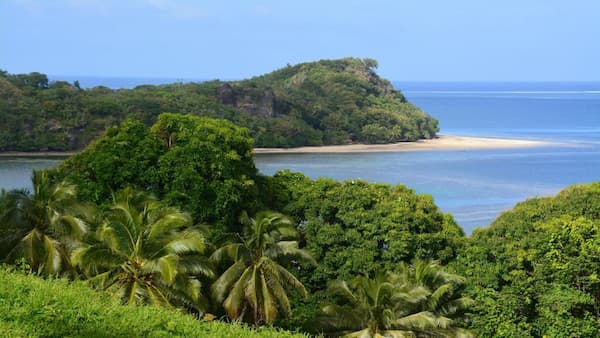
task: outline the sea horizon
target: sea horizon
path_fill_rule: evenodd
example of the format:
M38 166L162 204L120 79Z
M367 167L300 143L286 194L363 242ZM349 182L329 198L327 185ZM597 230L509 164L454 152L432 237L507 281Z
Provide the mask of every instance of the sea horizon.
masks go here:
M490 80L390 80L394 87L402 91L418 91L426 89L433 90L431 85L446 86L452 86L452 88L461 88L465 90L477 88L481 91L488 91L493 90L486 87L480 87L486 84L493 85L498 91L504 88L508 91L510 87L525 88L542 84L564 88L573 86L576 88L582 86L588 87L593 86L600 92L600 79L598 80ZM241 81L249 78L228 79L214 78L188 77L166 77L144 76L137 77L123 76L70 75L48 74L49 81L66 81L72 83L78 80L82 88L92 88L96 86L104 86L113 89L131 89L141 85L160 85L176 83L205 82L216 80L228 82Z

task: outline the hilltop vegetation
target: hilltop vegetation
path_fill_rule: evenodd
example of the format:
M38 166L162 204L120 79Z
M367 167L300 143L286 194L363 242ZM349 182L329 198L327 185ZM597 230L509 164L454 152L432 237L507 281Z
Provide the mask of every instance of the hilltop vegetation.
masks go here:
M0 71L0 151L73 150L82 148L109 128L131 117L147 125L153 124L160 113L171 112L226 119L247 128L258 147L291 147L308 145L317 146L352 142L383 143L433 138L438 130L437 121L406 101L405 97L388 82L376 74L376 60L347 58L336 60L326 60L289 66L264 75L245 80L232 82L214 81L199 83L178 83L157 86L145 85L130 89L115 90L104 87L81 89L77 81L72 84L64 81L48 82L47 75L36 73L13 75Z

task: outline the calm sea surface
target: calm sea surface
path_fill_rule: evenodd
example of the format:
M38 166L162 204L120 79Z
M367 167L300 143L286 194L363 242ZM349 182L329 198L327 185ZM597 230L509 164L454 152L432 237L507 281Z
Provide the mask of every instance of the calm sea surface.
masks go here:
M441 134L549 140L560 144L547 147L493 150L445 151L389 153L257 155L255 159L260 172L271 174L282 169L298 170L311 177L328 177L340 180L358 178L376 182L407 185L418 192L432 195L442 210L453 214L458 223L469 233L476 227L487 225L502 211L529 197L551 195L569 185L600 180L600 83L396 83L410 101L440 120ZM29 179L32 169L56 166L60 159L32 159L0 158L0 188L30 187Z

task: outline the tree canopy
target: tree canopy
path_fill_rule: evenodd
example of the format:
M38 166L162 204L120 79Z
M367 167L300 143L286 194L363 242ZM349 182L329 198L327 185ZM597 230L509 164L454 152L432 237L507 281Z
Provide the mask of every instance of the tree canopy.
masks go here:
M293 217L300 225L306 247L320 263L315 269L304 269L305 276L312 289L324 289L328 280L341 279L348 280L357 274L367 274L371 275L380 270L393 271L398 263L416 258L437 259L447 262L454 258L458 240L465 235L450 215L443 214L435 205L431 196L418 194L402 185L392 186L385 184L374 184L359 180L351 180L340 182L328 179L312 180L302 174L282 171L275 174L273 183L275 187L279 186L280 201L285 201L281 207L284 212Z
M243 210L252 211L256 203L255 198L257 191L255 181L258 174L252 158L252 141L246 129L237 127L228 121L174 114L162 114L150 129L140 122L130 120L117 127L113 127L82 151L63 162L55 172L56 176L70 180L78 185L80 198L98 203L109 201L113 192L129 186L141 190L151 192L169 204L190 212L196 222L211 224L224 229L238 224L237 220Z
M110 89L102 86L83 90L78 84L61 81L49 82L47 76L39 73L21 74L0 73L0 151L59 151L81 149L109 128L129 118L137 119L147 125L154 124L161 113L170 112L226 119L247 128L258 147L289 147L311 145L341 144L351 142L385 143L434 137L438 130L437 121L407 101L404 96L387 81L375 74L377 62L371 59L344 58L336 60L324 60L290 66L246 80L227 82L217 80L199 83L178 83L157 86L145 85L130 89Z
M518 204L513 210L505 212L487 228L477 230L461 249L453 266L469 281L468 292L476 301L476 313L472 325L482 336L511 337L523 336L580 337L595 337L600 330L600 229L600 182L587 185L578 185L567 188L554 197L534 198Z

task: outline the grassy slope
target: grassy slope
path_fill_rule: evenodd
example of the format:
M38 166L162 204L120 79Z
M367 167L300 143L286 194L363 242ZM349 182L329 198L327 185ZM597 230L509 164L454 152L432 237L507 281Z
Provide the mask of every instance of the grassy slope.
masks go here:
M270 329L254 329L235 324L229 324L221 322L201 322L188 315L164 309L145 307L124 306L107 294L90 289L82 283L70 283L65 280L45 280L32 276L28 276L0 269L0 337L178 337L304 337L292 333Z

